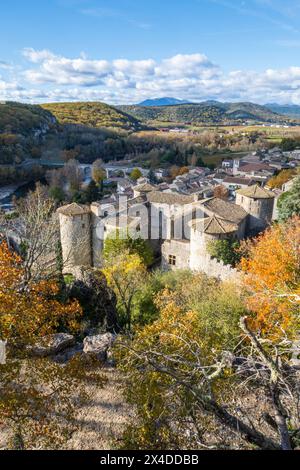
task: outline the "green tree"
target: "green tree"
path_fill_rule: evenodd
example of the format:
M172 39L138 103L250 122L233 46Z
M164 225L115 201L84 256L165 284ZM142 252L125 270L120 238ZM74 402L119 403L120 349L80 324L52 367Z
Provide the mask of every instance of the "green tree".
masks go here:
M61 203L62 202L65 200L66 196L62 188L58 187L51 187L49 190L49 196L56 201Z
M91 203L98 200L100 196L99 188L96 184L94 180L91 180L91 181L85 191L85 197L87 202Z
M223 261L224 265L230 265L235 266L239 263L241 256L238 250L240 245L238 241L230 239L226 239L224 240L218 240L212 241L208 243L208 251L211 256L219 261Z
M105 241L103 253L104 260L108 260L111 258L120 254L126 250L128 250L130 254L135 254L139 255L143 262L145 266L149 266L153 263L154 257L153 251L151 247L147 241L140 238L133 238L128 234L124 237L122 237L120 231L117 231L107 237Z
M137 168L133 169L130 175L130 178L135 181L136 181L141 177L143 176L141 171Z
M279 198L278 202L278 206L279 222L283 222L296 215L300 215L300 176L296 178L291 190L285 193Z

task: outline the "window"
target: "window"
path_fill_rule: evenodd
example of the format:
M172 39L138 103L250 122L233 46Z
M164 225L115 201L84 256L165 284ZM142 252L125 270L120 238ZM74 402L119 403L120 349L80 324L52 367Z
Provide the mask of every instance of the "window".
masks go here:
M82 224L82 229L85 229L86 225L85 227L85 224Z
M139 224L136 228L136 232L140 232L141 231L141 227Z
M176 256L172 255L169 255L169 265L174 266L176 266Z

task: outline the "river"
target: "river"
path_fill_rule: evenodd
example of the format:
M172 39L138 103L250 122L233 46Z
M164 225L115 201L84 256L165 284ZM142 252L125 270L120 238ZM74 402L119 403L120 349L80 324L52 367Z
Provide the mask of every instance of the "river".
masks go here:
M13 184L2 186L0 186L0 208L7 212L11 211L13 208L13 198L16 197L16 198L25 197L30 190L34 190L36 182L32 181L31 182L27 182L19 184Z

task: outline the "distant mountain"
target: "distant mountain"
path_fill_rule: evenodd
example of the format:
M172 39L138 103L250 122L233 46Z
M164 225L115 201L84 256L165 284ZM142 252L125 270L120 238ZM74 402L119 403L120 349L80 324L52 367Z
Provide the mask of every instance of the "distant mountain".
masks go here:
M189 103L189 101L172 98L168 97L164 97L162 98L148 99L138 104L137 106L143 106L147 107L156 106L169 106L185 104Z
M68 102L64 103L59 103L43 104L42 107L46 110L51 112L56 118L60 124L80 124L88 127L99 128L111 128L115 130L137 131L142 129L144 126L134 117L121 110L103 103L101 102Z
M184 104L169 106L122 106L118 108L143 122L148 124L155 125L155 121L158 122L172 123L184 125L213 124L224 124L228 123L249 121L258 122L284 122L288 121L287 117L280 115L264 106L248 102L230 103L223 103L215 101L207 101L196 104Z
M282 105L275 103L270 103L265 105L267 108L273 111L283 115L286 115L291 117L295 117L299 118L300 114L300 106L298 105L291 105L285 104L287 105Z

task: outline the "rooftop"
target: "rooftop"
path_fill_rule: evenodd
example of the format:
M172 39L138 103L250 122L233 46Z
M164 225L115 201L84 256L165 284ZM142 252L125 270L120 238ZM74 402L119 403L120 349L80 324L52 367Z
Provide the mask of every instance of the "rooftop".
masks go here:
M76 203L72 203L61 207L56 211L60 214L62 214L66 216L77 216L86 214L90 213L90 206L80 205Z
M190 204L194 202L195 201L194 196L185 195L174 192L166 193L168 192L151 191L153 192L148 193L147 198L150 203L157 203L173 205L174 204L181 205Z
M156 190L157 188L157 187L149 183L146 183L133 187L134 191L143 192L151 192Z
M216 216L232 223L237 224L241 223L249 214L241 207L235 204L221 199L215 198L211 198L203 201L204 202L200 201L201 205L206 213L211 216L216 215Z
M246 197L258 199L270 199L275 197L275 196L272 192L267 190L256 184L252 186L238 190L237 193L238 194Z
M208 218L195 220L191 227L195 228L195 229L205 233L214 235L217 234L226 234L235 232L238 230L238 226L219 217L214 215Z

